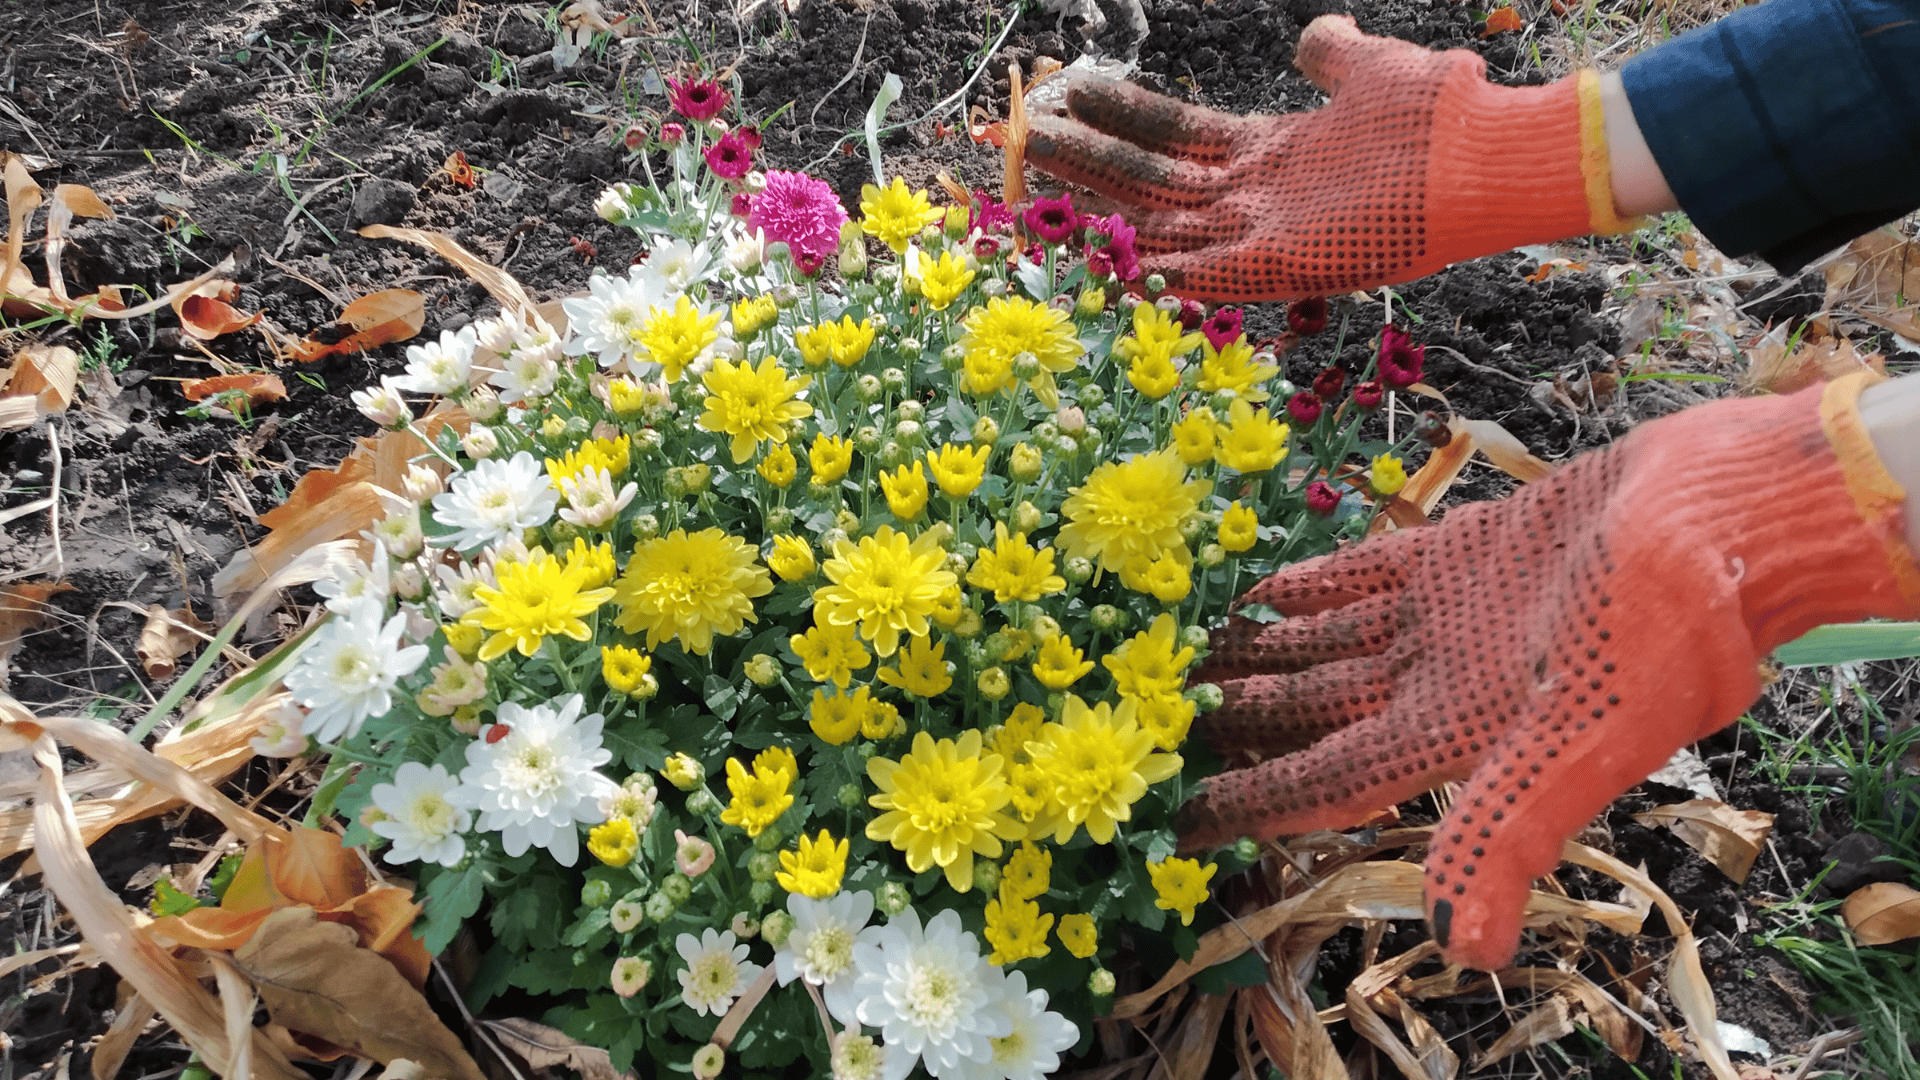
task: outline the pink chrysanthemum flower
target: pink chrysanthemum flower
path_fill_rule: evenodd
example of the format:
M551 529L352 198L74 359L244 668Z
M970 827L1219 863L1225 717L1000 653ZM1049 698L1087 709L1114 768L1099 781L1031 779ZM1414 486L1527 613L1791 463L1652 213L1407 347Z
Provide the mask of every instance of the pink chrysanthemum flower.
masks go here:
M735 130L722 137L703 152L710 169L722 179L738 180L746 176L752 166L752 151L739 131Z
M848 215L829 184L800 172L772 170L766 173L766 186L751 199L748 215L748 230L763 230L768 243L785 242L796 257L805 254L823 259L837 249L842 225L848 220Z
M1294 301L1288 307L1287 316L1290 329L1297 335L1305 336L1319 333L1327 327L1329 310L1327 301L1323 298L1307 298Z
M1120 214L1113 214L1106 219L1100 230L1110 237L1103 249L1112 261L1114 277L1124 282L1135 280L1141 272L1136 243L1137 230L1126 222Z
M1323 403L1320 397L1309 391L1302 391L1292 395L1287 404L1287 409L1294 421L1303 427L1311 426L1318 420L1323 410Z
M1243 313L1240 309L1223 307L1216 310L1213 315L1202 323L1200 329L1216 351L1222 350L1241 336L1243 325Z
M1024 211L1023 218L1025 225L1047 243L1063 243L1070 239L1079 226L1079 219L1073 207L1070 194L1063 194L1056 198L1038 198Z
M718 115L730 103L731 95L718 81L709 79L668 80L670 95L670 105L674 111L691 121L702 123Z
M1424 359L1424 346L1414 346L1408 333L1397 326L1389 325L1383 328L1378 358L1381 378L1387 386L1398 389L1410 386L1420 380Z
M1006 204L994 201L985 190L977 189L973 192L969 230L978 230L985 232L1010 229L1013 222L1013 215L1011 210Z
M1306 500L1308 509L1315 514L1323 516L1330 515L1338 506L1340 499L1338 491L1324 481L1315 481L1307 487Z

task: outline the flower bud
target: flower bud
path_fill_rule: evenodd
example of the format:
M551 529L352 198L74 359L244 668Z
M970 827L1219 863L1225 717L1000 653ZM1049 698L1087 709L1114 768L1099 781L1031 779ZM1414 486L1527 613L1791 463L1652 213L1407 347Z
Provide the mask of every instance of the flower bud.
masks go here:
M870 404L880 398L883 392L883 384L881 379L870 373L866 373L859 376L856 382L856 395L863 404Z
M977 418L971 429L971 440L976 443L991 446L998 442L1001 432L999 424L989 416L983 416Z
M1357 406L1367 409L1379 408L1384 394L1384 386L1378 379L1357 383L1353 389L1353 397Z
M1307 298L1292 302L1287 309L1287 320L1291 331L1297 335L1305 336L1318 333L1325 329L1328 323L1329 310L1326 298Z
M677 752L668 757L662 769L664 777L680 791L689 792L699 787L704 780L705 773L704 766L696 759L682 752Z
M676 872L667 876L660 884L657 894L667 896L676 907L684 904L691 897L693 886L691 879L685 875Z
M941 366L944 371L951 373L960 371L964 365L966 350L956 343L943 348L941 355Z
M900 914L911 904L911 897L906 887L899 882L887 881L875 892L875 905L885 914L890 917Z
M976 680L976 685L981 694L990 701L1000 701L1011 691L1011 681L1004 669L997 665L982 672Z
M1092 578L1094 571L1094 567L1090 559L1079 556L1072 556L1065 560L1063 567L1063 576L1072 584L1083 584Z
M778 662L770 654L760 653L750 658L744 666L744 673L754 685L764 688L772 686L780 680L780 670Z
M973 886L984 894L991 895L997 890L1001 877L1001 869L998 863L990 859L976 858L974 861Z
M1036 442L1045 445L1049 445L1055 442L1060 434L1059 428L1052 420L1037 423L1033 431L1033 437Z
M689 812L702 817L711 817L721 813L722 805L716 796L704 789L689 793L686 803L686 807Z
M1113 994L1117 986L1116 978L1112 972L1103 968L1097 968L1090 976L1088 982L1088 989L1095 997L1106 997Z
M1208 648L1210 643L1210 637L1207 630L1203 627L1195 625L1190 625L1182 628L1179 633L1178 640L1182 647L1203 650Z
M1307 487L1306 500L1307 508L1313 513L1323 517L1332 514L1339 504L1340 496L1338 492L1324 481L1315 481Z
M1287 402L1287 410L1293 421L1302 427L1310 427L1317 422L1323 411L1323 403L1319 396L1311 392L1302 391L1293 395Z
M1051 616L1041 613L1035 613L1025 628L1027 632L1035 641L1042 641L1061 634L1062 629L1058 621Z
M1340 398L1347 372L1336 366L1329 366L1319 373L1312 384L1313 392L1324 401L1331 401Z
M786 910L776 909L765 916L761 924L761 936L776 949L784 948L794 927L795 920Z
M1250 837L1243 836L1236 841L1233 847L1234 857L1239 861L1250 865L1259 861L1263 853L1263 846L1257 841Z
M786 838L786 834L776 825L769 825L758 836L753 838L752 845L757 852L777 852L783 842Z
M877 748L872 742L863 742L856 749L856 756L863 765L877 755Z
M663 891L657 891L646 899L643 905L644 913L648 920L658 924L663 924L675 915L678 905Z
M757 851L749 858L747 867L750 878L755 881L771 881L780 868L778 857L774 852Z
M870 266L864 243L841 244L837 253L837 266L843 278L852 281L865 277Z
M1094 607L1089 613L1090 620L1096 629L1109 632L1125 629L1128 621L1126 613L1121 609L1109 604L1101 604Z
M1079 452L1082 445L1071 436L1062 435L1055 440L1054 447L1061 455L1071 456Z
M1021 482L1031 482L1039 477L1044 465L1044 458L1040 451L1030 443L1023 442L1016 445L1010 453L1008 466L1010 477Z
M1224 693L1220 686L1212 683L1202 683L1190 689L1187 693L1200 712L1210 712L1219 708L1224 702Z
M860 785L853 783L848 783L841 786L836 793L836 800L844 809L858 809L865 801L864 793Z
M662 124L659 134L659 140L664 146L671 147L676 146L685 139L685 127L679 122L670 121Z
M1061 433L1071 435L1083 430L1086 426L1087 421L1084 411L1078 407L1061 406L1055 413L1055 423Z
M1098 383L1088 383L1080 388L1078 392L1078 403L1085 409L1098 411L1107 401L1106 392ZM1096 415L1095 422L1110 426L1111 421L1099 419Z
M1105 291L1097 287L1088 287L1081 291L1075 303L1074 312L1082 318L1093 318L1104 312L1106 305Z
M1014 527L1016 532L1032 533L1040 529L1043 519L1043 512L1030 501L1024 500L1014 508Z
M1009 286L1006 282L998 278L988 278L980 284L982 294L989 299L1004 296L1008 290Z
M690 1071L695 1080L715 1080L724 1069L726 1057L725 1051L717 1044L710 1042L698 1048L694 1053L689 1066Z
M911 453L898 440L890 439L883 443L878 456L882 465L890 468L894 468L903 465Z
M903 422L920 422L924 420L925 410L923 403L915 399L910 399L899 402L895 407L894 412L897 420Z
M1226 554L1224 547L1217 543L1210 543L1203 546L1197 556L1197 560L1202 567L1209 569L1219 565L1225 560Z
M918 421L908 420L903 420L896 425L895 432L896 439L905 444L915 444L919 442L923 433L922 425Z
M612 885L605 879L590 879L581 889L581 903L591 908L603 908L612 903Z
M1453 434L1448 424L1432 411L1427 411L1415 425L1415 434L1428 445L1437 448L1444 448L1452 442Z
M464 406L473 420L483 424L491 423L500 418L506 409L500 401L497 392L491 387L483 385L474 388L469 392L464 402Z
M963 608L951 631L955 635L963 639L969 639L980 633L984 628L984 622L979 613L970 608Z
M491 428L482 424L474 424L460 440L460 446L463 453L475 460L484 460L492 457L499 449L498 437Z
M794 514L790 508L782 506L776 506L768 509L766 515L768 528L772 533L779 534L789 532L792 526Z
M773 900L775 887L772 879L754 881L749 889L749 898L752 903L762 907L766 906Z
M1210 523L1204 515L1195 514L1183 519L1179 524L1178 529L1183 539L1189 543L1194 542L1209 529Z

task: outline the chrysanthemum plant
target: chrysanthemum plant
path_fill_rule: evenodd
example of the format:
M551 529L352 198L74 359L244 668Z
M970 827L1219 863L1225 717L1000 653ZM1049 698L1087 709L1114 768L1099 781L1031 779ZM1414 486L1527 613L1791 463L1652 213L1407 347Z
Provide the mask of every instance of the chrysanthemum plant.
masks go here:
M662 131L672 176L607 192L598 211L643 233L649 257L565 304L564 330L505 315L409 350L407 372L358 397L370 417L403 428L427 398L459 406L364 551L320 587L334 613L287 680L332 767L316 802L350 820L349 839L420 879L425 943L439 953L471 919L484 945L468 998L475 1006L511 989L540 996L547 1021L631 1064L711 1075L734 1053L745 1067L853 1076L1033 1077L1086 1046L1125 966L1162 967L1219 918L1205 903L1214 873L1246 865L1250 844L1208 860L1175 857L1174 812L1216 764L1187 732L1220 693L1187 677L1238 592L1277 566L1360 534L1406 479L1394 448L1362 441L1359 426L1385 390L1417 379L1420 352L1395 331L1356 380L1332 368L1304 390L1281 381L1274 346L1249 342L1234 311L1207 313L1143 276L1124 220L1079 215L1065 196L1010 210L982 194L943 208L899 179L866 189L853 222L827 184L799 173L750 171L757 140L727 116L724 87L698 79L672 85L680 117ZM1293 308L1291 337L1325 328L1325 303Z

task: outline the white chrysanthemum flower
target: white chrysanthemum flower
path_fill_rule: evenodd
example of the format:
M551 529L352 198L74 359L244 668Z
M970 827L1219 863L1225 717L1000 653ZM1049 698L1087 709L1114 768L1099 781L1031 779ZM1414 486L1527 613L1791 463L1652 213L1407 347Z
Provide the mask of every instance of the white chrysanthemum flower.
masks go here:
M395 560L404 561L419 555L424 547L424 539L417 506L409 504L375 522L372 528L363 532L363 536L373 542Z
M689 965L678 973L684 1002L698 1014L724 1015L737 997L761 972L761 966L747 962L750 947L743 943L738 944L732 931L716 931L708 926L699 938L685 932L676 939L676 950Z
M514 337L514 323L503 314L482 319L470 325L474 335L476 360L492 361L499 358L512 348Z
M465 327L458 331L443 330L439 341L409 346L406 350L407 363L404 373L393 380L393 387L410 392L444 396L462 393L467 389L477 341L477 333L473 327Z
M992 1060L992 1039L1010 1035L1013 1026L1003 1011L992 1007L1006 980L980 954L976 936L963 930L957 911L945 909L923 924L911 906L890 920L872 940L855 943L854 959L859 971L853 990L858 1021L865 1026L879 1028L890 1053L886 1068L886 1080L904 1080L918 1059L937 1080L957 1077L963 1061L984 1062Z
M249 739L249 745L259 756L281 758L296 757L305 752L308 740L303 730L305 711L289 697L281 699L264 717L254 736Z
M401 395L394 376L381 377L379 386L353 391L350 395L350 400L361 413L380 427L388 429L405 428L413 419L413 412Z
M705 242L693 246L685 240L676 238L659 243L641 265L661 278L670 289L669 301L673 294L683 293L694 283L704 278L713 268L713 256Z
M1028 990L1025 973L1015 971L1004 973L1004 983L991 1008L1003 1015L1011 1026L1009 1034L990 1039L993 1055L988 1062L962 1061L958 1075L963 1080L1041 1080L1060 1066L1060 1054L1075 1045L1079 1038L1078 1027L1060 1014L1047 1010L1048 995L1043 989Z
M446 546L464 551L518 537L526 529L544 525L553 517L559 497L541 463L525 450L506 461L482 460L453 480L448 491L434 497L435 516L442 526L452 526L456 532L440 539Z
M643 833L654 817L657 807L657 793L649 777L644 774L634 774L620 787L602 796L600 807L604 818L609 821L616 817L627 818L638 834Z
M743 228L735 228L726 247L726 261L735 272L744 275L756 273L763 263L766 245L764 231L757 229L749 232Z
M434 571L437 582L435 599L442 614L447 618L456 620L481 606L477 591L480 587L496 588L498 583L491 565L482 561L449 566L443 563L436 565Z
M611 976L611 987L620 997L632 997L649 982L652 971L651 961L641 957L621 957L615 961Z
M559 372L558 364L542 350L525 350L517 349L501 361L501 369L488 380L489 384L499 389L499 400L506 403L538 400L553 392Z
M500 449L498 436L491 427L481 423L474 423L468 432L460 438L460 446L463 453L477 461L489 459Z
M434 495L444 490L444 480L441 474L434 468L424 464L412 464L403 478L403 493L406 499L415 504L424 503Z
M832 1080L878 1080L893 1073L888 1066L891 1057L890 1048L875 1042L872 1037L850 1030L833 1036L830 1063Z
M375 784L371 792L372 803L387 816L369 826L373 832L392 841L392 846L382 857L394 865L420 861L452 867L466 855L463 833L471 828L471 813L448 799L460 782L439 763L429 767L417 762L404 762L396 770L392 783Z
M630 481L616 492L611 474L604 468L591 468L557 481L568 506L559 511L559 516L569 523L584 528L597 529L606 527L637 496L638 484Z
M774 955L775 973L783 986L799 978L823 988L823 998L832 1016L849 1026L858 1024L854 983L859 973L854 961L854 946L861 942L877 943L882 927L867 927L875 905L871 891L842 891L824 901L790 893L787 907L795 922L784 946Z
M363 596L352 601L315 632L297 665L284 680L295 699L310 710L303 727L313 739L327 744L353 736L369 716L383 714L393 707L393 690L399 679L414 672L428 656L426 645L400 646L407 619L404 613L384 619L384 601Z
M383 606L392 589L390 561L384 550L374 550L370 564L351 554L331 554L326 563L327 575L313 582L313 587L331 611L344 612L359 598L371 598Z
M461 786L453 796L457 803L479 811L478 829L500 833L503 849L512 858L535 846L545 848L562 866L573 866L579 853L579 824L604 821L599 802L616 784L595 770L611 761L612 753L602 746L603 717L598 712L581 718L584 698L576 694L531 708L505 701L498 707L497 722L466 748L467 765L460 774Z
M571 338L566 351L573 355L594 354L602 367L610 367L632 356L635 334L644 327L653 307L661 303L670 290L660 275L637 265L624 278L597 274L588 281L590 295L562 300L562 307L567 315Z
M633 186L621 181L605 189L597 198L593 207L596 216L611 223L618 223L630 210L629 196Z

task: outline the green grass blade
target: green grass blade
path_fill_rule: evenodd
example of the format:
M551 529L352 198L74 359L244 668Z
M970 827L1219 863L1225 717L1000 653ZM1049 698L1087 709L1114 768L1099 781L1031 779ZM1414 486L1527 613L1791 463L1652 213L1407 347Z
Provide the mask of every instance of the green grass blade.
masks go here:
M1878 622L1822 626L1775 650L1774 657L1786 667L1823 666L1869 660L1882 660L1920 657L1920 622Z

